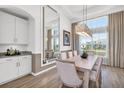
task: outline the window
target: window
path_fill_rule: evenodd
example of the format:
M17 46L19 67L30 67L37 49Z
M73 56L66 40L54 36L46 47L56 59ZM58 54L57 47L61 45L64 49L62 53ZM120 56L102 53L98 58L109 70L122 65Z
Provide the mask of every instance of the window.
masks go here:
M52 28L52 43L51 41L52 48L54 51L55 52L59 52L59 32L57 27L53 27L55 28Z
M80 43L80 46L83 45L85 45L85 50L90 51L94 51L96 54L101 55L106 55L107 45L108 45L107 43L108 41L107 36L107 32L108 18L107 16L102 16L104 17L101 17L89 20L87 22L88 27L89 27L92 32L92 37L87 37L81 36L79 37L80 41L79 39ZM80 51L83 51L81 47L80 47ZM82 23L81 21L80 25Z

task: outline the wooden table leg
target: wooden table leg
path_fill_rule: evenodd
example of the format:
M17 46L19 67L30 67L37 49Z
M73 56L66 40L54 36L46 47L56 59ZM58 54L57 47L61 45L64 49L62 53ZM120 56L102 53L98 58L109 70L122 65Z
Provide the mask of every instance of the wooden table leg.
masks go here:
M89 88L89 81L90 71L85 71L84 74L84 82L83 87L85 88Z

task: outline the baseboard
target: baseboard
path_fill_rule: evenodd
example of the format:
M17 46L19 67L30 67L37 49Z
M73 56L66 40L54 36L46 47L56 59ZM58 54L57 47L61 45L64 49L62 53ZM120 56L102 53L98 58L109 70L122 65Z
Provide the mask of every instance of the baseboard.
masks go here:
M41 71L37 73L32 73L34 72L30 73L34 76L36 76L44 73L45 72L46 72L56 67L57 66L52 66L54 67L51 67L42 71Z

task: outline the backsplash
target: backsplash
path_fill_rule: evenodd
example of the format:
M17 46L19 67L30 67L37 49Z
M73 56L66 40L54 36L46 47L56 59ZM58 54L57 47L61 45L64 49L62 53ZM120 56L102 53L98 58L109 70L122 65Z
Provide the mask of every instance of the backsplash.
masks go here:
M0 45L0 52L6 52L6 51L9 47L9 50L12 46L13 49L16 49L20 51L27 51L27 47L29 46L25 45Z

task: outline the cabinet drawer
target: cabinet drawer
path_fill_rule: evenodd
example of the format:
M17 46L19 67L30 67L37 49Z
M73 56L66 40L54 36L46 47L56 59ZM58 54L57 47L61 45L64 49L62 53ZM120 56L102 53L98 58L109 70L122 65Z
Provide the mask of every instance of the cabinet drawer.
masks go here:
M20 56L23 58L31 58L31 55L27 55L25 56Z
M10 58L1 58L0 61L0 65L1 63L12 62L18 62L18 58L16 57L12 57Z

